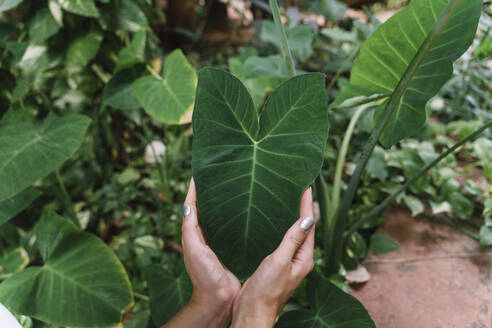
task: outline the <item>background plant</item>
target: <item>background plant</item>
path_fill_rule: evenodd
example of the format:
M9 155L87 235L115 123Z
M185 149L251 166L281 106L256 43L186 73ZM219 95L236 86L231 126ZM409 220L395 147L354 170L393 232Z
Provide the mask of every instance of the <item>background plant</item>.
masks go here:
M259 20L265 20L256 30L255 37L239 44L233 42L214 44L206 39L213 2L194 5L193 11L199 19L196 27L173 25L169 34L170 18L166 16L167 9L152 1L86 1L82 6L76 1L12 1L0 2L0 52L2 56L0 72L0 168L0 301L5 303L16 280L36 276L37 287L55 276L59 284L67 277L82 271L86 275L75 276L80 282L97 280L101 263L115 263L111 275L119 282L118 301L99 308L110 310L103 323L96 314L59 318L49 306L36 309L22 307L22 297L15 305L25 327L64 325L107 326L124 319L127 327L146 327L163 323L182 305L173 295L180 292L184 301L191 290L180 260L179 233L182 203L191 172L191 141L188 122L196 80L195 69L208 65L227 68L245 84L258 108L271 91L291 75L279 52L282 48L267 6L253 3L251 9L256 21L243 23L255 27ZM399 145L387 149L377 146L368 162L352 205L346 217L349 234L338 250L345 269L355 268L369 250L383 252L398 247L389 239L372 232L390 215L380 215L380 202L387 198L410 208L415 215L425 215L457 227L486 246L491 244L490 161L488 121L490 102L490 5L483 8L478 31L471 49L456 62L453 76L427 105L430 121L426 127ZM298 74L311 71L326 72L329 102L351 89L347 76L363 42L380 24L367 7L368 23L342 17L346 7L340 1L307 1L283 15ZM342 197L347 189L346 178L352 176L363 145L373 128L374 105L352 109L354 99L330 111L330 132L322 174L326 183L317 185L328 192L318 199L323 211L323 197L337 191ZM421 168L459 141L471 136L470 140L396 196L396 186L422 172ZM317 308L311 288L303 284L286 309L304 307L303 316ZM360 113L339 168L340 178L335 185L332 181L347 125L356 112ZM330 257L323 231L318 230L316 255L317 269L329 271L323 259ZM86 263L77 256L88 251L91 246L102 257ZM157 106L170 101L175 111L159 111ZM59 265L58 251L66 254L69 265ZM324 23L313 23L308 14L323 15ZM316 285L327 278L309 277L308 285ZM77 310L87 310L80 303L68 302ZM329 279L338 284L342 279L337 273ZM176 50L176 34L179 38L182 50ZM167 313L154 310L166 304ZM241 25L231 24L232 30L241 31ZM81 241L69 246L64 240ZM362 218L367 212L374 214L372 218ZM186 95L181 99L172 99L177 94ZM42 238L49 235L56 239L48 241Z

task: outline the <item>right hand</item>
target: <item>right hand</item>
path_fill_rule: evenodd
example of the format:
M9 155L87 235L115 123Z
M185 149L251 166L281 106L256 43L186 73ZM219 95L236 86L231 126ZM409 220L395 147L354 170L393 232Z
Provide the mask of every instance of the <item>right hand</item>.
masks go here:
M314 232L314 226L312 204L312 192L310 187L303 195L301 202L301 218L288 230L279 246L274 252L264 259L258 268L242 287L234 302L232 328L239 327L243 328L250 327L255 328L272 327L279 312L302 281L313 268Z

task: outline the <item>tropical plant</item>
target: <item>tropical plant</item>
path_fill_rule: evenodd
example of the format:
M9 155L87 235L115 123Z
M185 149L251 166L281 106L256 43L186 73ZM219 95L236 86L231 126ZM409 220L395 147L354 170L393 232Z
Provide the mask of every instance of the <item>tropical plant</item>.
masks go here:
M374 31L367 26L357 25L369 39L360 47L359 34L324 28L320 36L346 41L355 46L326 89L324 75L296 70L295 62L306 63L315 51L313 31L300 23L283 26L276 0L269 0L274 20L263 25L259 38L281 50L281 55L260 56L257 52L245 52L229 60L231 74L214 68L204 68L197 74L181 50L174 50L161 61L162 51L151 26L164 23L162 9L148 1L132 0L108 1L51 0L46 2L0 0L0 12L18 9L0 20L1 75L0 107L0 301L13 312L54 326L105 327L117 325L132 312L133 320L124 327L148 327L149 309L155 326L161 326L188 302L193 288L178 255L162 254L164 247L178 249L180 209L173 204L181 202L191 171L188 138L172 134L185 132L193 114L193 148L192 171L196 181L201 222L213 250L239 278L247 278L263 258L274 249L299 212L299 201L304 190L315 181L321 216L323 255L317 255L317 265L297 296L296 310L281 314L277 327L375 327L361 303L337 287L341 259L366 252L357 229L372 223L384 207L400 195L418 213L419 201L403 192L424 190L422 177L432 168L432 182L442 188L441 200L459 205L453 213L466 216L470 206L454 186L442 183L452 172L436 165L466 142L474 140L479 165L490 175L490 141L479 136L492 125L489 120L457 134L462 140L440 153L428 152L425 158L413 153L407 139L401 145L404 155L394 148L388 153L401 161L407 182L398 186L386 185L390 195L357 221L349 211L363 172L385 175L375 168L383 147L389 147L419 132L426 122L426 104L452 75L453 62L464 53L473 40L482 8L481 0L416 0ZM341 147L331 189L323 173L327 156L334 156L325 152L331 116L355 108ZM368 113L374 113L371 136L360 157L344 195L342 173L356 123ZM352 69L350 82L328 109L327 99L334 94L334 86L360 48L360 52ZM485 223L480 230L480 244L492 245L492 207L489 196L484 204ZM32 204L44 210L31 210L35 228L26 231L8 222ZM310 6L334 22L342 17L330 11L347 9L337 1L322 1ZM378 254L398 246L378 233L371 237L371 249ZM488 58L487 41L475 58ZM145 160L134 159L145 147L149 153ZM93 216L114 217L110 222L95 221ZM155 140L162 137L164 123L166 147ZM347 55L338 49L331 49L339 59ZM107 235L107 230L119 231L114 239ZM144 204L131 203L137 196ZM55 201L45 195L56 194ZM357 247L361 252L346 252Z

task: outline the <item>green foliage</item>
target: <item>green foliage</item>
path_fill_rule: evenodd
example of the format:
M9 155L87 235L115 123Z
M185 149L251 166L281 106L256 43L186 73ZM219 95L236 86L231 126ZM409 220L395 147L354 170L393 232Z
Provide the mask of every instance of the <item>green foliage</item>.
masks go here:
M376 327L366 309L360 304L358 300L344 292L319 273L313 272L308 277L308 286L307 288L310 305L310 310L297 310L289 311L282 315L275 326L277 328L287 328L291 327L300 328L333 328L337 327L358 328L369 328Z
M443 85L452 75L452 64L470 45L474 37L481 11L481 0L464 1L439 36L431 45L430 49L420 48L436 23L440 15L448 4L448 0L429 1L425 0L411 1L411 3L376 30L364 44L351 72L350 83L351 87L340 95L338 103L354 95L368 96L374 94L393 94L400 83L410 64L419 53L425 53L423 61L408 83L399 103L383 133L380 140L384 146L389 147L406 137L414 135L422 128L427 118L425 107L428 100L436 94ZM379 109L375 118L375 123L381 119L386 102Z
M4 256L0 257L0 280L5 279L18 272L24 269L28 265L29 261L29 257L25 250L21 248L17 248L6 253Z
M14 217L22 211L33 202L36 198L40 196L40 192L34 188L28 188L23 191L0 202L0 226Z
M86 131L90 123L90 119L80 115L68 115L58 118L52 117L39 126L35 126L31 123L19 122L0 127L0 151L3 155L0 159L0 179L2 183L0 187L0 201L11 197L31 185L37 180L43 178L52 172L71 156L80 146Z
M146 268L145 273L145 278L148 284L150 293L151 311L153 320L156 326L160 327L168 321L183 307L187 304L191 297L193 289L190 278L184 270L184 265L180 265L180 272L175 274L159 265L151 265Z
M123 267L110 248L99 239L90 234L82 232L67 220L51 212L46 212L34 229L40 253L43 259L43 266L33 266L12 276L0 285L0 301L8 308L14 312L23 314L58 325L85 327L108 325L113 325L120 322L123 314L133 303L130 283ZM82 261L80 255L85 255Z
M190 114L193 108L195 97L195 91L197 80L196 73L186 59L181 50L176 50L166 58L162 79L156 76L150 76L142 77L135 81L131 88L142 106L147 113L156 119L164 123L175 124L190 123Z
M382 254L394 251L400 247L400 245L394 241L389 237L385 235L376 233L371 236L370 246L370 250L375 254Z
M297 76L280 85L269 97L259 117L248 91L240 81L228 73L213 69L202 69L200 73L193 122L194 139L192 169L197 188L197 195L200 217L208 241L223 263L240 278L245 278L252 274L263 258L274 250L287 230L298 217L300 200L303 192L314 180L321 167L328 128L323 75L316 73Z
M301 62L306 62L312 54L312 45L314 38L314 34L311 28L306 25L295 25L286 29L288 44L294 56ZM259 37L265 42L269 42L276 46L280 51L281 45L275 25L272 21L264 21L262 25L262 29Z

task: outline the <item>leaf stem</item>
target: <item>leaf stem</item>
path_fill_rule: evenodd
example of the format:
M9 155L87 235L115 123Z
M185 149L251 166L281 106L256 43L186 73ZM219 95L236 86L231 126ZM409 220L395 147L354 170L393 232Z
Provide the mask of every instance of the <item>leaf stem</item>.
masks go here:
M349 211L356 193L357 188L363 172L376 145L396 108L398 107L402 97L420 66L436 41L449 22L452 17L464 0L451 0L430 32L421 46L399 82L388 103L385 109L381 119L377 124L367 143L364 148L348 187L336 216L335 233L338 236L342 236L345 230L349 215ZM343 250L344 238L340 238L336 241L333 254L327 254L330 266L327 266L327 274L330 275L338 272Z
M349 234L354 232L361 228L365 224L375 217L380 214L383 209L394 199L401 193L414 183L430 169L438 164L442 160L452 153L457 149L467 142L475 138L488 128L492 126L492 120L485 123L477 130L455 144L450 148L428 164L423 168L414 176L406 181L401 187L390 195L377 206L374 208L365 216L352 225L348 231Z
M361 115L369 106L365 105L360 107L353 115L345 133L341 148L340 148L337 160L334 179L333 188L332 202L331 207L334 212L338 209L340 200L341 184L343 169L345 163L346 157L352 136L354 132L356 125Z
M281 48L288 72L291 77L296 75L295 62L290 49L288 43L286 32L281 20L279 8L276 0L269 0L269 2L274 20L281 43Z
M137 298L143 301L147 302L151 301L150 300L149 296L138 293L134 291L133 294L135 297L136 298Z
M65 199L65 201L64 201L66 209L70 216L72 221L76 224L76 226L80 227L80 224L75 212L73 206L71 199L68 193L60 173L58 167L55 171L55 175L60 188Z

